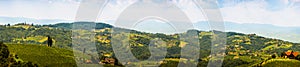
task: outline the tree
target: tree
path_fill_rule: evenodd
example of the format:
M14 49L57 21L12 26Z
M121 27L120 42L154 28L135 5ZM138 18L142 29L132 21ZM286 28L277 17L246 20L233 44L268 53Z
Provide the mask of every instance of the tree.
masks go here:
M19 55L16 55L10 54L8 47L2 42L0 42L0 67L11 67L9 66L14 67L38 67L38 65L31 62L18 62L14 59L21 59L17 56Z
M276 58L276 55L274 54L270 57L275 58Z
M285 52L282 52L281 54L281 58L282 57L286 56Z
M47 43L48 41L48 46L51 47L52 47L53 43L53 40L52 39L48 34L48 37L47 35L48 39Z
M83 51L83 53L86 53L86 48L84 48Z
M7 46L2 42L0 42L0 67L8 65L7 61L8 62L9 55L9 51Z

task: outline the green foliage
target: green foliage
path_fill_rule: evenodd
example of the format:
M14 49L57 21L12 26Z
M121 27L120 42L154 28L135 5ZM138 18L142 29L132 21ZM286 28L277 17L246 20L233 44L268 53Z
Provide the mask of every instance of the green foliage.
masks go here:
M11 43L8 48L13 53L17 54L22 60L37 63L42 66L62 65L69 66L74 66L75 64L73 53L70 48L78 49L80 51L73 51L76 52L82 52L89 53L94 52L98 53L100 57L106 54L110 54L114 58L114 53L112 47L111 38L113 35L111 34L113 26L107 24L101 23L96 23L96 28L93 32L89 32L85 30L72 29L74 24L84 24L84 22L78 22L74 23L61 23L52 25L48 25L38 26L39 25L32 26L20 24L13 26L0 26L0 38L6 43ZM195 32L200 35L194 36L188 36L190 37L194 37L199 39L200 51L200 57L198 65L201 66L205 66L211 58L211 46L219 46L212 43L213 36L218 36L218 34L215 34L211 31L206 31L190 30L186 32L182 33L172 34L168 35L160 33L148 33L132 30L120 28L114 28L114 30L125 30L131 32L120 32L120 35L115 35L121 42L128 40L130 45L130 49L135 57L140 60L145 60L149 58L151 54L148 49L151 40L155 39L159 39L166 42L155 46L155 48L160 48L164 47L167 48L167 54L166 58L180 59L181 55L181 48L187 45L197 43L189 43L190 40L186 38L186 39L180 37L180 35L188 34L187 32ZM227 67L230 66L246 66L258 64L263 61L271 57L272 54L276 53L278 54L287 50L300 51L300 43L293 43L277 39L267 38L253 34L247 34L232 32L226 32L227 36L226 50L226 54L223 66ZM93 34L96 33L96 38L81 38L86 40L86 41L74 42L72 43L71 35L76 35L84 37L90 34ZM49 35L53 38L54 42L54 48L49 48L43 45L46 45L47 35ZM85 47L72 47L76 46L91 44L87 41L95 41L97 50L95 50ZM176 66L180 62L169 61L165 61L168 62L161 65L162 66ZM129 39L125 39L121 36L126 34L130 34ZM6 52L1 50L2 53L0 55L6 57ZM218 63L220 59L212 58ZM86 56L82 56L81 58L90 59ZM34 44L32 45L23 45L25 44ZM222 31L214 31L219 33ZM0 47L1 49L5 49L4 47ZM194 59L187 59L190 60L196 60ZM217 48L212 50L218 50ZM79 49L84 48L86 49Z
M234 59L230 60L224 60L223 65L221 66L228 67L232 67L239 66L245 64L249 64L249 62L244 61L240 59Z
M300 61L291 59L273 59L269 60L263 64L263 67L299 67L300 65Z
M179 62L175 61L165 61L167 62L162 64L158 67L177 67L177 66Z
M0 66L3 67L11 66L12 67L37 67L38 65L31 62L26 62L22 61L18 56L17 58L17 55L10 54L8 47L2 42L0 42Z
M2 43L4 42L0 42L0 63L1 67L3 64L4 66L8 65L7 61L8 62L9 53L10 54L7 46Z
M8 47L12 54L13 53L18 54L19 57L23 59L21 60L31 61L29 62L37 63L41 66L48 66L52 67L61 66L75 66L76 64L76 63L73 56L73 51L65 49L54 48L50 48L45 46L33 45L21 45L9 44Z
M90 22L75 22L73 23L60 23L52 25L43 25L46 26L54 28L59 28L68 29L72 29L73 28L73 24L76 23L77 24L81 24L92 23ZM96 24L96 28L94 29L102 29L107 28L111 28L114 27L108 24L102 23L94 23Z

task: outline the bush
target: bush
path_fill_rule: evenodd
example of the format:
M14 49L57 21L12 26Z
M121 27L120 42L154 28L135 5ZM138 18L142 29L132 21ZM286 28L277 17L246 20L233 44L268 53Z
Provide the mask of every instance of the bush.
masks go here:
M6 45L5 46L3 42L0 42L0 67L7 66L8 65L7 61L8 63L9 51Z

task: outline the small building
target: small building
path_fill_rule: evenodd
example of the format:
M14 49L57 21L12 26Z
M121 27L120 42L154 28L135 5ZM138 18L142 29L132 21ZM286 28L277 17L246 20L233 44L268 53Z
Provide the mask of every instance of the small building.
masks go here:
M113 58L105 58L105 62L103 63L110 64L115 64L115 59Z
M287 58L294 59L299 55L299 52L295 52L291 50L287 50L289 51L282 53L281 57Z

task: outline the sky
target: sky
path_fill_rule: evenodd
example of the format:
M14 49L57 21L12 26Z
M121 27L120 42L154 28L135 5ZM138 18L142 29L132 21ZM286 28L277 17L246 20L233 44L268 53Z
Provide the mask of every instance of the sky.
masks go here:
M239 23L249 23L266 24L270 24L278 26L291 27L300 27L300 13L300 0L217 0L218 6L220 7L211 10L220 10L222 14L223 20L227 21ZM70 20L74 20L79 6L80 6L81 0L0 0L0 16L7 17L19 17L39 19L51 19ZM122 12L128 7L134 3L139 2L145 2L150 0L141 1L143 0L110 0L104 8L102 15L99 15L97 21L106 22L110 24L113 24ZM193 2L192 0L166 0L166 2L170 4L174 4L180 8L186 14L189 19L193 22L205 21L206 18ZM151 4L152 3L160 3L164 0L152 0ZM136 11L144 7L135 7ZM5 24L7 22L0 22L1 24ZM206 1L202 3L207 3ZM157 10L158 12L161 10Z

